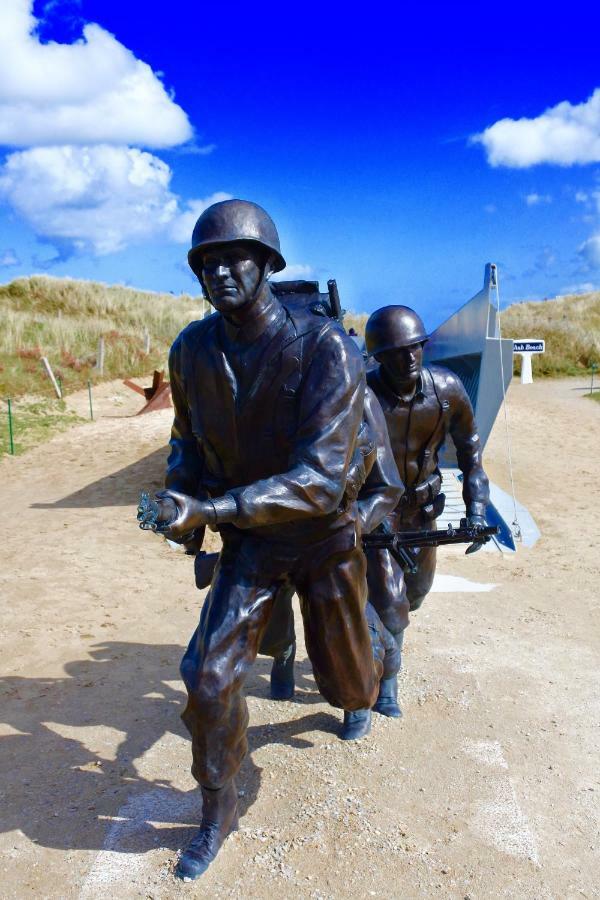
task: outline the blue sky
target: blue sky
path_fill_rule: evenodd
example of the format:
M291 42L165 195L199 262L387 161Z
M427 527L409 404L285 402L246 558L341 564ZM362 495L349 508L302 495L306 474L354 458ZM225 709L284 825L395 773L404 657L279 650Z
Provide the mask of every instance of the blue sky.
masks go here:
M578 5L554 15L547 5L440 6L287 4L154 3L76 0L3 0L0 16L0 281L38 271L177 292L197 290L186 266L186 251L195 217L211 199L237 195L261 203L277 221L291 275L325 279L336 276L345 307L368 311L388 302L404 302L420 310L431 328L480 288L486 261L499 264L503 302L600 287L600 89L596 40L600 16L595 5Z

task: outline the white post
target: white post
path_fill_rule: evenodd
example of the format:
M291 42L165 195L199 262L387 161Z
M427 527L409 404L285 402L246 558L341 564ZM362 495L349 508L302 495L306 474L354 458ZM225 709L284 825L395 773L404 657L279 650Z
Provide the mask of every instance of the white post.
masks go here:
M62 392L48 360L46 357L41 357L41 361L45 369L47 374L50 379L56 393L58 399L62 399Z
M529 384L533 383L532 368L532 353L528 352L524 352L520 354L522 359L520 380L521 384Z
M99 337L96 367L100 375L103 375L104 366L105 348L104 337Z
M149 355L150 351L150 335L148 329L145 329L144 334L144 351L146 355Z
M520 380L522 384L529 384L533 383L532 367L532 358L533 354L545 353L545 341L542 339L530 339L517 339L513 340L513 353L519 354L522 360Z

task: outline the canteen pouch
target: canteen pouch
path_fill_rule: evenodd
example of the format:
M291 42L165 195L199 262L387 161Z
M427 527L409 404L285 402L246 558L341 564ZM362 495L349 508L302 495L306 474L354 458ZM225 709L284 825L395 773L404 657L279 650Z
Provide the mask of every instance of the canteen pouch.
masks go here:
M210 585L219 557L220 553L207 553L201 550L195 557L194 562L194 566L196 585L197 589L204 589Z

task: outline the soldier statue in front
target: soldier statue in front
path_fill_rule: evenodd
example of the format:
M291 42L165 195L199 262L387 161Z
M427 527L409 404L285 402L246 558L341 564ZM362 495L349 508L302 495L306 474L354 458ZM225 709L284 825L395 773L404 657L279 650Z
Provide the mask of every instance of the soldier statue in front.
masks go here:
M363 413L365 374L360 351L337 323L307 311L287 308L270 289L267 275L285 268L276 228L265 211L253 203L233 199L209 206L196 223L188 259L216 313L187 327L176 340L169 356L174 415L165 491L157 495L167 536L195 546L205 525L218 529L224 543L198 625L180 667L189 697L183 718L192 736L193 773L203 793L201 828L179 860L177 875L192 879L204 872L237 822L237 792L234 780L247 749L248 711L242 690L278 596L294 587L301 601L307 649L319 689L329 703L348 712L371 707L377 696L383 663L373 655L365 612L366 594L365 558L360 546L354 501L358 487L347 483Z

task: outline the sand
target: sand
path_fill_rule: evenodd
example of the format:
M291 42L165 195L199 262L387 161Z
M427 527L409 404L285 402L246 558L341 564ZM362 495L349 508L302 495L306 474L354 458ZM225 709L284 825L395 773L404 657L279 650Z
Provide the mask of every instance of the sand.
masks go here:
M571 380L512 385L509 398L517 495L535 517L543 536L536 546L511 555L482 552L467 558L456 547L440 551L439 573L489 587L483 591L432 593L408 629L401 692L405 717L399 723L376 716L371 737L345 745L336 736L342 714L321 702L303 647L297 668L299 694L293 703L268 700L269 660L259 657L248 685L251 750L239 778L242 823L201 881L183 886L170 875L177 850L185 845L199 816L199 796L189 772L190 746L178 716L184 699L177 666L204 596L194 588L190 559L134 525L138 489L160 485L170 416L168 410L132 419L141 398L116 383L96 389L96 421L76 427L23 456L0 460L3 529L0 582L3 607L0 738L0 897L62 898L197 897L260 898L600 898L599 538L597 525L600 406L582 398L583 383ZM485 455L488 473L502 488L509 489L502 420L498 421ZM85 414L85 392L73 401Z

